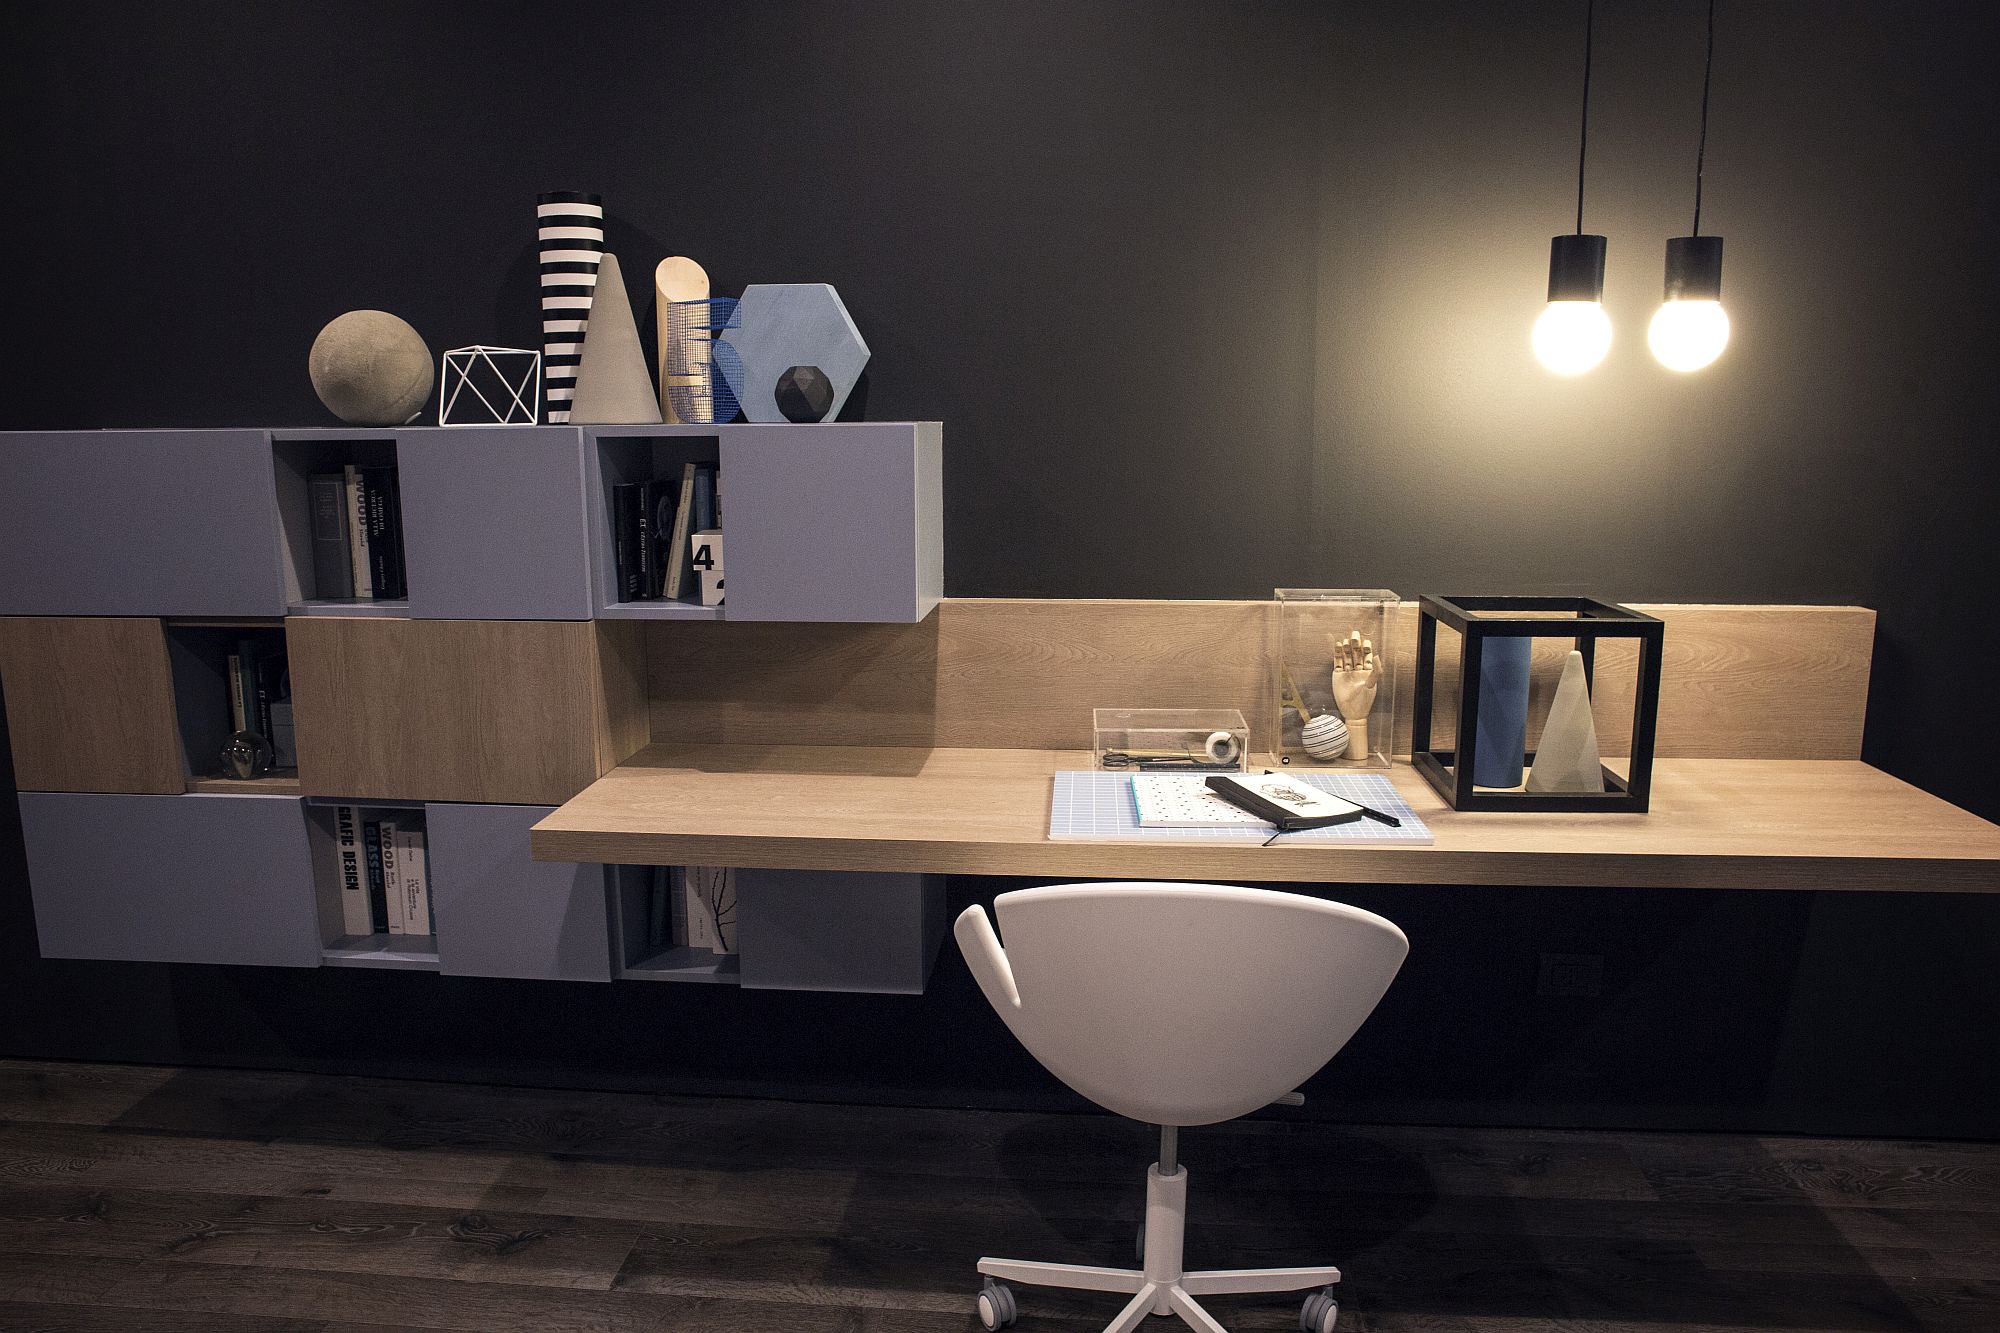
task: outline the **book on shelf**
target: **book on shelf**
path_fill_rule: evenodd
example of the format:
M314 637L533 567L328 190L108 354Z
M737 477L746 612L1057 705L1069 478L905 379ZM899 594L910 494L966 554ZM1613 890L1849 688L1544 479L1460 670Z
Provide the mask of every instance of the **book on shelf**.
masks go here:
M733 868L689 866L675 870L669 897L669 908L674 945L717 954L736 953L736 873Z
M374 921L369 900L363 856L364 851L356 806L338 805L334 810L336 872L339 886L344 935L367 936L374 932Z
M232 734L246 729L248 716L241 657L239 652L230 652L226 659L226 670L230 717L230 727Z
M435 933L433 914L428 885L426 837L423 829L412 825L408 818L398 818L391 841L394 849L395 875L391 882L401 904L405 932L414 935L430 935Z
M643 514L646 501L646 486L642 483L622 483L613 486L614 559L617 601L636 601L646 599L640 551Z
M698 466L695 474L691 516L691 531L698 532L713 530L718 526L715 498L716 467L704 464Z
M378 848L384 889L385 921L387 932L393 935L413 933L409 928L405 903L401 890L401 877L397 857L396 837L398 830L398 821L394 818L384 818L374 822L375 842Z
M367 519L360 470L357 466L350 464L343 467L344 502L349 531L350 577L350 593L352 597L364 599L375 596L371 562L368 550Z
M310 511L314 576L314 596L321 599L345 599L354 597L354 574L350 547L351 533L344 473L320 472L309 477Z
M635 540L638 574L639 597L648 600L657 599L661 594L662 578L657 499L660 484L654 481L640 483L640 498L636 508L638 525Z
M372 596L379 599L396 599L406 596L402 554L398 474L394 467L372 466L359 469L363 500Z
M674 517L669 538L661 596L671 600L686 600L688 567L687 548L691 522L695 480L699 465L691 462L685 464L674 508Z
M361 825L364 869L366 878L370 913L374 933L386 933L388 918L386 882L383 875L379 822L365 819Z
M274 750L273 765L280 769L293 769L297 768L296 735L292 704L288 696L275 701L271 707L272 734L269 738Z
M289 699L288 659L284 652L261 651L256 653L251 675L254 682L254 724L251 729L271 742L276 751L278 726L275 711L276 704Z
M669 480L656 480L652 485L652 536L655 540L652 555L658 578L654 594L672 599L675 593L666 586L668 567L672 562L674 531L674 514L680 510L680 483Z
M672 937L670 922L670 871L668 867L653 866L648 881L646 937L647 949L655 951L669 947Z

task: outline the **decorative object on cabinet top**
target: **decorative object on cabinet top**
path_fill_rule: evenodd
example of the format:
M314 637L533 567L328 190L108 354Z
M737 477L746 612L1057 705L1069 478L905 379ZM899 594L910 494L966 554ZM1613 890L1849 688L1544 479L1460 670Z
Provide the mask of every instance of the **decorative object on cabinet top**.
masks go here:
M439 426L448 427L536 424L541 398L541 353L529 350L475 345L449 350L444 354L439 396Z
M413 327L398 316L379 310L354 310L334 318L316 336L309 355L309 376L322 403L345 423L362 426L394 426L410 422L425 406L436 378L429 349Z

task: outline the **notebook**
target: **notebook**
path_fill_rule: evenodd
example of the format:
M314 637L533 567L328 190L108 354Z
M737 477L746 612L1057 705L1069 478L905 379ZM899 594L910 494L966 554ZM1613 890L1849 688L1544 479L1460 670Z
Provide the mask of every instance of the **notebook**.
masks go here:
M1216 827L1270 828L1270 822L1221 798L1206 787L1206 774L1137 774L1132 777L1132 795L1139 826L1150 828L1193 828ZM1240 778L1267 798L1298 815L1309 818L1356 816L1362 807L1286 774L1244 775Z

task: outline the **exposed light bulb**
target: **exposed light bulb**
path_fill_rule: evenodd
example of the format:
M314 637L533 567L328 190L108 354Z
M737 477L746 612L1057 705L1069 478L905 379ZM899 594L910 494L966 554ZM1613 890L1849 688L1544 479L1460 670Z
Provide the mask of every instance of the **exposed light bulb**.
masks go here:
M1665 301L1650 322L1648 333L1649 346L1660 363L1672 370L1685 373L1699 370L1711 365L1725 349L1730 335L1730 321L1720 302L1712 299L1682 299Z
M1612 341L1612 326L1600 302L1593 300L1551 300L1533 326L1531 342L1535 356L1545 368L1556 374L1571 376L1591 371L1605 359Z

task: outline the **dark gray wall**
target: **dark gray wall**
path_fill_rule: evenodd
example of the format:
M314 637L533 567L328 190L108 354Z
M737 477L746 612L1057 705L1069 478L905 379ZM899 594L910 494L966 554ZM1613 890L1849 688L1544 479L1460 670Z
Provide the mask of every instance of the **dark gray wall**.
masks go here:
M1868 756L1988 816L2000 816L1990 587L1995 568L1994 98L1980 17L1849 4L1723 5L1704 223L1725 236L1734 345L1710 372L1676 378L1644 352L1665 237L1687 230L1702 1L1601 6L1588 224L1610 236L1611 359L1582 381L1554 380L1527 353L1551 235L1570 226L1580 4L1068 3L855 0L809 4L163 6L16 4L0 15L12 253L2 426L324 424L303 370L313 332L340 310L373 305L406 315L436 349L478 341L537 345L531 200L548 187L602 191L615 248L638 279L666 252L699 257L725 292L752 281L834 282L875 350L859 412L947 421L948 590L955 595L1261 596L1277 584L1590 592L1628 599L1861 601L1882 610ZM1355 890L1419 941L1405 978L1314 1100L1329 1114L1993 1134L1996 904L1925 897ZM589 1083L702 1081L992 1101L1047 1093L948 958L924 1000L841 997L36 962L19 884L0 895L0 1051L352 1068ZM1540 951L1604 953L1608 994L1590 1003L1533 996ZM392 1010L426 1016L393 1046L374 1035ZM959 901L999 886L957 881Z

